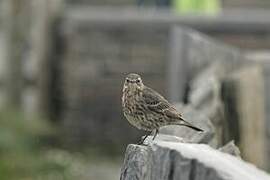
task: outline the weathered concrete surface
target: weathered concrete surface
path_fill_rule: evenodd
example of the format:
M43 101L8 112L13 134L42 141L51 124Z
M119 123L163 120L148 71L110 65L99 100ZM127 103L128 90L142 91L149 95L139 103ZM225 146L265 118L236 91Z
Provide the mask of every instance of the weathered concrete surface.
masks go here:
M248 180L270 180L270 176L266 173L258 169L254 166L240 159L228 154L223 153L208 146L203 144L191 144L175 142L156 141L146 146L136 145L132 144L127 147L124 163L121 170L121 180L177 180L226 180L239 180L243 179Z

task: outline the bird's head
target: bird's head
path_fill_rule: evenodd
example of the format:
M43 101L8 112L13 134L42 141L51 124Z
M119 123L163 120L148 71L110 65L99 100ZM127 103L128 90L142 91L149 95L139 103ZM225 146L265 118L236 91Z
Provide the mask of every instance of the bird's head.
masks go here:
M131 73L127 75L124 83L124 88L127 88L131 90L136 90L144 88L142 87L144 86L141 78L140 75L133 73Z

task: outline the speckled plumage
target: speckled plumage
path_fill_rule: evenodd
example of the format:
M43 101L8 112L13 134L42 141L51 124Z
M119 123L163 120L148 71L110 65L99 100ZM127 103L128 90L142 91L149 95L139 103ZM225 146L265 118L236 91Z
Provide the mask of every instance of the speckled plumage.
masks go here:
M141 78L138 74L130 73L132 74L127 75L124 85L123 89L122 102L123 111L124 115L129 122L134 126L140 129L147 131L151 131L156 130L157 134L159 127L170 125L181 125L186 126L198 131L203 131L200 129L195 127L189 123L182 119L181 114L163 97L158 93L152 89L144 85Z

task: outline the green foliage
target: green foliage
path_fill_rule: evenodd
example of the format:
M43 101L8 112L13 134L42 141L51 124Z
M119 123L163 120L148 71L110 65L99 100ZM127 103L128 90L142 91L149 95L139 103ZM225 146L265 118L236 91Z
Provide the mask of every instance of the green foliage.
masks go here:
M29 119L25 118L23 114L18 112L8 111L4 111L6 112L0 112L0 153L4 153L8 152L19 151L19 152L34 149L42 144L41 143L42 138L47 137L53 133L52 129L47 122L48 121L37 119Z
M215 14L219 12L220 10L221 5L220 4L220 0L173 0L173 6L176 11L180 13L202 13Z
M85 175L89 170L87 167L87 160L80 154L69 153L68 151L53 148L46 145L47 139L54 134L55 130L44 120L34 119L28 119L21 113L9 111L0 112L0 180L59 180L88 179Z

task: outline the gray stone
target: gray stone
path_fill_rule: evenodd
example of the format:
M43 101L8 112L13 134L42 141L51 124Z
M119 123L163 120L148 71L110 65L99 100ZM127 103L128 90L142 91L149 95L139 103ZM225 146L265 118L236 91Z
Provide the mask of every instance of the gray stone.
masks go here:
M241 157L240 155L240 151L239 149L235 144L233 140L227 143L227 144L217 150L221 150L219 151L230 154L240 158Z
M176 27L172 34L174 34L174 39L172 48L177 48L173 51L172 49L171 62L172 64L169 69L170 75L169 88L172 97L177 97L177 100L181 99L207 116L212 122L215 128L216 133L213 144L216 146L222 145L229 140L224 139L223 127L226 121L224 117L223 109L223 104L220 98L221 88L221 83L223 78L232 72L238 69L241 65L245 63L245 58L236 47L229 46L224 44L200 33L196 32L192 30L179 27Z
M206 68L200 72L197 76L192 79L189 85L190 89L188 96L188 100L191 106L203 113L210 119L214 126L216 131L215 137L215 141L216 146L220 146L224 144L224 143L229 141L224 139L224 124L226 124L226 120L223 113L224 109L222 100L220 99L221 95L221 79L230 71L230 67L229 62L221 61L216 61L211 64Z
M200 128L204 130L203 132L193 131L195 130L182 126L175 126L177 125L171 126L167 126L160 128L160 133L174 135L182 138L184 142L199 143L211 144L211 142L213 139L215 132L215 130L210 120L202 113L188 106L184 106L180 104L175 105L175 106L182 114L184 119L189 122L195 126Z
M228 154L223 153L208 146L209 145L197 144L193 144L159 141L154 141L153 143L147 146L136 145L130 144L127 148L123 165L121 171L121 180L180 180L229 180L238 180L242 179L249 180L269 180L270 176L266 173L258 169L254 166L240 159Z
M211 85L213 77L215 81L217 79L221 76L210 76L216 68L212 68L212 63L217 63L222 64L218 69L219 71L214 72L214 75L221 75L233 70L236 69L243 59L243 57L237 48L230 46L224 44L200 33L190 29L179 26L175 26L171 32L171 41L170 48L171 46L170 57L170 63L168 67L168 80L168 84L170 95L170 100L179 101L184 100L185 91L187 90L185 86L190 85L192 89L194 78L195 80L195 85L197 81L196 79L203 79L203 87L210 87L209 82ZM200 97L206 97L203 93ZM210 72L208 70L210 66ZM208 90L205 92L209 92L209 88ZM202 85L201 83L198 85Z
M171 135L163 134L158 134L153 142L153 136L151 135L146 138L143 143L145 145L153 143L155 141L162 141L177 142L186 142L183 138ZM141 137L143 138L146 136Z

